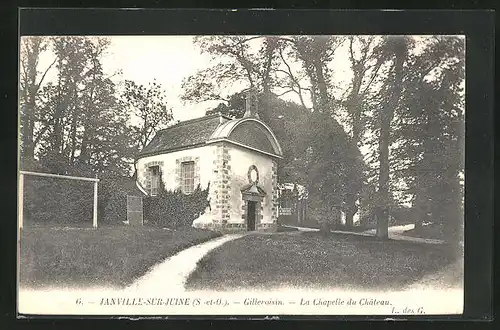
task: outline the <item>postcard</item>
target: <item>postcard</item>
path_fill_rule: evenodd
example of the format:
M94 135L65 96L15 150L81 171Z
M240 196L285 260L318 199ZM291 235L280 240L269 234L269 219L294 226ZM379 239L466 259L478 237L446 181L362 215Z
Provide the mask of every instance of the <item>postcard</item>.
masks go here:
M122 315L126 316L225 315L384 315L388 316L462 314L464 303L464 262L465 36L453 35L220 35L144 35L22 36L20 40L18 220L19 227L18 306L19 315Z

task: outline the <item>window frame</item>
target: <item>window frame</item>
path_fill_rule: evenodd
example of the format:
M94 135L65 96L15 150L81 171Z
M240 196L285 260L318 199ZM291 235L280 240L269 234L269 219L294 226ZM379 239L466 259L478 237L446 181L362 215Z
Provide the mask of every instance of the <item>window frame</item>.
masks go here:
M150 178L150 183L149 192L150 196L158 196L159 192L161 176L161 172L160 165L151 165L148 167ZM155 172L156 169L156 174Z
M191 161L185 161L181 162L180 167L180 183L181 191L185 194L190 194L194 192L195 188L195 161L189 160Z

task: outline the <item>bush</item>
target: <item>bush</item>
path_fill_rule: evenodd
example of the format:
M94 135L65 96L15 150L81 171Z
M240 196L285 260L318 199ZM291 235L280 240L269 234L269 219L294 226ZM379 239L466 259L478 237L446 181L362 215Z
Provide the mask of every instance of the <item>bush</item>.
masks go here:
M148 224L172 228L177 228L191 226L194 220L198 218L209 206L208 199L209 186L203 191L199 185L194 192L187 195L179 190L171 191L166 190L162 187L159 194L153 197L149 196L144 198L144 219Z
M26 225L52 225L91 226L93 213L93 182L88 182L50 178L44 178L29 176L25 176L24 183L24 217Z
M322 201L318 198L311 198L309 201L308 213L308 217L311 222L318 224L318 228L325 230L329 230L330 229L337 224L340 224L341 218L340 208L338 208Z
M127 195L144 197L144 195L136 186L134 178L126 177L110 177L108 178L103 178L99 184L99 217L103 223L110 224L122 224L122 221L127 221Z

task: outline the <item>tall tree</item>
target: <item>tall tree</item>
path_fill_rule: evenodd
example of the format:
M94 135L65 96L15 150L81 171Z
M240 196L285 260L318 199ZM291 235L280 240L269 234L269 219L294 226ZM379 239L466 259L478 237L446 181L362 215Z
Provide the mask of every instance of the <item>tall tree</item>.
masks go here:
M386 37L383 46L380 48L382 52L381 56L385 57L391 64L389 74L381 90L381 101L380 110L378 114L379 126L379 159L380 167L378 185L378 203L379 201L377 216L377 237L384 239L388 239L389 210L390 200L389 173L390 169L389 156L391 125L394 115L395 109L399 107L401 95L404 70L404 65L408 56L409 40L405 37Z
M309 180L312 190L320 192L318 200L329 204L334 214L326 215L327 218L335 218L338 211L343 211L346 216L346 224L352 227L354 215L358 212L357 200L359 200L363 176L362 166L363 162L361 154L355 142L352 138L348 136L340 123L336 119L339 109L339 101L334 98L332 91L333 87L332 76L329 65L332 60L336 50L340 47L344 40L343 38L313 36L315 37L293 37L293 46L296 51L296 57L300 62L310 82L310 91L313 108L311 126L310 147L309 151L310 159L314 164L308 163L308 167L315 168L316 174L309 175ZM314 192L309 195L314 196Z
M346 110L349 121L349 125L351 133L352 144L360 148L363 144L363 138L366 128L366 113L368 109L368 98L377 76L384 61L383 57L378 55L376 50L379 43L380 38L372 36L350 36L347 41L347 51L352 73L352 79L349 87L340 101L342 107ZM359 207L354 207L346 213L346 226L353 226L353 218ZM366 173L366 166L364 161L358 161L357 165L361 167L356 171ZM361 189L366 192L372 190L365 185L370 185L369 181L363 180ZM366 225L366 218L360 218L362 225ZM354 201L349 201L349 204L356 205ZM370 198L366 193L362 198ZM360 200L360 204L366 202ZM351 199L355 195L350 195Z
M35 126L39 118L38 99L41 88L47 74L54 64L55 60L40 72L39 64L40 58L46 51L49 43L46 37L32 36L21 37L20 78L20 105L21 147L22 157L27 160L34 159L36 142L35 132Z
M220 100L226 102L214 111L234 111L229 102L229 97L224 94L223 87L239 83L260 90L261 110L259 114L263 120L269 124L273 130L280 131L289 125L285 122L296 116L277 115L279 106L275 101L276 97L291 92L297 93L301 101L303 110L309 113L300 124L290 123L297 126L321 124L326 120L329 124L307 129L296 129L301 132L308 131L308 136L302 144L304 147L294 151L286 165L296 178L301 178L307 182L311 182L311 190L319 183L331 194L330 201L322 200L323 196L317 196L320 205L330 204L334 206L336 216L341 210L354 215L359 192L358 182L362 175L357 166L350 166L359 160L359 150L348 147L352 145L343 128L334 117L338 107L332 92L333 86L330 65L336 50L342 42L342 38L328 37L266 37L262 36L230 37L221 36L217 37L205 37L195 40L202 52L211 54L218 61L214 66L200 71L196 74L186 79L183 86L186 90L184 98L191 101ZM322 177L336 177L340 180L342 188L332 192L326 179L321 182L316 182L321 176L314 175L305 165L306 149L315 153L316 161L321 161L321 170L332 172L331 175L324 172ZM339 145L345 146L349 156L344 157L340 155ZM313 109L307 109L304 98L311 98ZM341 166L332 166L333 160L337 155ZM325 147L318 145L321 140L330 150L324 153ZM301 72L295 72L297 66L302 68ZM279 172L285 172L281 163ZM325 131L320 131L317 127L322 127ZM260 47L255 45L260 41ZM278 89L283 92L277 94ZM325 215L324 219L331 218Z
M403 85L403 106L398 109L395 135L399 145L395 152L395 175L407 182L408 192L412 197L412 201L415 211L415 224L418 231L424 222L437 224L443 229L443 236L449 239L456 239L460 233L461 214L463 197L463 189L459 183L464 164L464 97L465 65L463 40L457 37L437 37L432 39L421 53L410 57L408 70Z
M127 162L133 155L131 148L131 136L127 124L129 117L118 100L114 81L104 75L101 61L110 41L105 38L77 37L54 37L51 41L53 54L55 58L57 74L55 80L46 84L40 93L40 121L36 129L39 146L37 157L48 170L59 173L69 172L89 175L95 172L102 172L125 174L129 172Z
M122 95L122 100L125 106L129 108L137 120L137 123L131 126L134 132L134 136L137 143L137 148L142 149L150 142L154 135L159 129L164 128L167 124L173 120L172 111L167 106L166 94L162 86L155 81L151 82L148 86L141 85L129 80L125 80L125 90Z

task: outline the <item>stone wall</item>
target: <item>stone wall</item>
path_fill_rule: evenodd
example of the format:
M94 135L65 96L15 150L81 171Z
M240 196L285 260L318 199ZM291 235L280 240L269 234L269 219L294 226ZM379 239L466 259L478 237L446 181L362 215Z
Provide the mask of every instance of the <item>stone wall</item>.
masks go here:
M212 216L212 223L217 227L221 227L228 223L230 210L228 201L230 198L231 191L230 187L231 183L231 174L230 176L231 167L230 162L231 158L229 154L227 144L222 142L215 145L213 152L213 163L212 176L214 180L210 194L210 198L214 201L211 214Z

